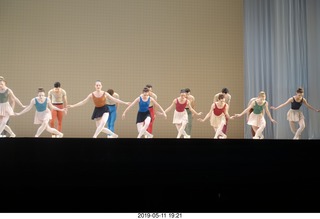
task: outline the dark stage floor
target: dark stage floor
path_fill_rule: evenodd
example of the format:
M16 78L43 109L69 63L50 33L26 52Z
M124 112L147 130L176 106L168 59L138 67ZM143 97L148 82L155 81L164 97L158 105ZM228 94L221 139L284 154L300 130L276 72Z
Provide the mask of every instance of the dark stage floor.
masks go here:
M1 199L0 212L165 212L320 212L320 157L319 140L270 140L228 139L115 139L63 138L59 139L43 138L0 138L0 177Z

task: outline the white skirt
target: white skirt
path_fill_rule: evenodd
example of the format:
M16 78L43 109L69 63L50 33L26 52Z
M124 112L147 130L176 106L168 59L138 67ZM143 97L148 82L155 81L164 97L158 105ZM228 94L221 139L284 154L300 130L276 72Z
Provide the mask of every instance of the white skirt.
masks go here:
M304 117L304 116L302 111L298 110L296 110L290 109L287 113L287 120L290 121L297 122L305 118Z
M265 126L266 122L265 117L264 119L264 115L263 113L259 114L254 114L252 111L249 116L247 124L249 125L258 127Z
M9 116L14 115L14 112L10 104L8 103L10 102L6 102L4 103L0 103L0 116Z
M52 119L52 115L50 110L48 108L44 111L40 112L36 111L34 119L34 124L42 124L43 122L47 122Z
M226 123L226 118L224 113L223 113L218 116L213 113L212 112L210 119L210 125L217 129L220 126L221 122L224 126Z
M184 123L188 123L188 115L186 110L182 111L184 112L179 112L175 110L174 112L173 119L173 124L180 124L184 122Z

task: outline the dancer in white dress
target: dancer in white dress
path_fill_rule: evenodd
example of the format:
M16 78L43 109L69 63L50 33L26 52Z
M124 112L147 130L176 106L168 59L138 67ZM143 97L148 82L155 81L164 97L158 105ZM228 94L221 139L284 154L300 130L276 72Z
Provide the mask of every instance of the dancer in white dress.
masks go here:
M191 138L189 137L191 136L186 133L185 128L188 122L188 114L186 108L187 106L191 111L191 112L197 115L202 115L202 112L196 112L192 107L188 99L186 98L187 92L184 88L180 92L180 96L172 101L172 103L165 111L165 113L169 112L174 106L175 108L173 118L173 123L176 127L178 132L177 138L181 138L182 134L185 138Z
M301 112L300 107L304 104L310 109L316 111L316 112L320 112L320 110L315 108L309 104L305 98L303 98L304 92L303 87L302 89L301 87L297 89L296 94L295 96L289 98L288 100L277 107L275 107L271 106L270 108L274 110L276 110L285 106L290 103L291 103L291 107L287 113L287 120L289 121L290 129L294 135L293 139L297 140L298 138L299 140L302 133L305 128L305 118L302 111ZM298 123L299 128L297 130L296 123Z
M228 114L229 106L225 101L225 94L221 93L222 94L219 94L217 98L218 100L214 102L211 106L209 111L205 117L204 119L199 118L198 121L203 122L207 120L210 116L210 124L213 128L215 132L214 139L220 138L224 138L223 139L227 138L227 136L223 131L224 126L226 125L227 119L233 119L233 117L230 117L229 112Z
M255 134L252 139L262 139L264 138L263 134L262 134L266 126L266 121L264 117L264 111L265 111L272 123L277 123L276 122L272 117L269 110L268 103L266 100L266 95L264 91L261 91L258 96L244 111L239 114L235 114L235 117L240 117L246 113L252 108L253 108L253 110L250 114L247 123L249 125L254 129Z
M43 132L45 130L46 130L50 133L56 135L57 139L63 137L63 133L59 132L57 129L53 128L50 127L49 122L52 118L51 110L49 109L52 109L60 111L65 111L66 109L65 108L61 109L53 105L48 97L45 96L45 90L42 88L38 88L38 96L34 98L32 98L29 105L23 110L19 113L15 113L15 115L21 115L31 110L31 108L35 105L36 109L34 120L34 124L40 124L40 126L37 131L35 137L39 137Z
M16 101L22 108L26 108L14 94L12 90L6 86L6 82L4 78L5 77L0 76L0 132L1 134L4 130L8 132L10 136L8 137L16 137L15 133L12 130L7 124L9 117L15 115L13 110L14 110L15 105Z

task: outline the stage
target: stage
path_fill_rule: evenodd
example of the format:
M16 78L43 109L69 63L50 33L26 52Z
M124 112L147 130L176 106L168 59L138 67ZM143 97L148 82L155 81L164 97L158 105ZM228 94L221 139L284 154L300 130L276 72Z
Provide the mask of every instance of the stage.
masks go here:
M120 138L116 139L66 138L0 138L0 153L1 199L0 212L156 212L320 212L319 202L320 192L320 177L319 140L280 140L222 139L132 139Z

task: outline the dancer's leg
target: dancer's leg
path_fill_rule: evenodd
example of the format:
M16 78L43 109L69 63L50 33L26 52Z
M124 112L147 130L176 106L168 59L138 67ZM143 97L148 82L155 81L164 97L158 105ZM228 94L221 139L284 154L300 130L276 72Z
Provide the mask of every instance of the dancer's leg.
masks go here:
M59 138L63 137L63 133L62 133L56 129L55 128L51 128L49 124L46 125L46 130L50 133L55 135Z
M151 119L152 118L148 116L144 121L144 122L140 124L141 123L137 123L137 126L139 133L137 137L137 138L141 138L141 136L145 134L150 138L151 137L152 139L153 135L146 131L150 123Z
M47 127L48 120L47 122L44 121L40 126L37 131L35 137L39 137Z
M93 138L97 138L97 137L100 133L105 127L105 125L108 119L109 115L109 114L107 111L106 114L105 112L101 118L96 120L96 127L97 127L95 132Z
M217 129L215 134L214 138L218 138L218 136L221 136L221 138L226 138L227 137L225 133L224 134L223 129L225 124L224 123L220 123L220 124Z
M4 130L6 125L7 125L7 121L9 120L9 115L5 115L7 116L0 116L0 132L1 134Z
M190 136L186 133L185 128L187 124L187 122L183 121L180 125L179 129L177 125L178 133L177 138L179 138L182 136L180 135L188 136L186 137Z
M299 122L299 127L295 134L294 138L292 139L300 139L300 137L302 133L305 128L305 123L304 119L300 119Z
M15 133L14 133L8 125L5 126L5 131L9 133L10 136L8 137L16 137Z

